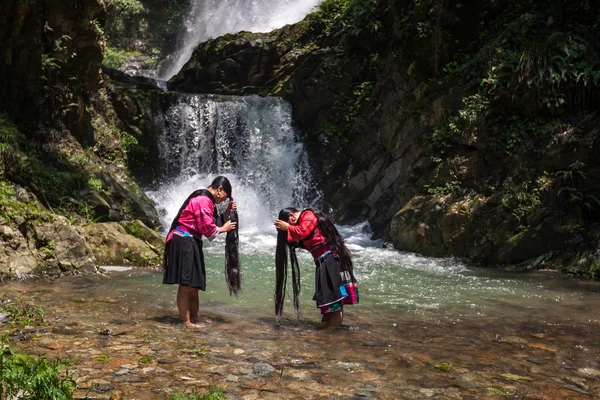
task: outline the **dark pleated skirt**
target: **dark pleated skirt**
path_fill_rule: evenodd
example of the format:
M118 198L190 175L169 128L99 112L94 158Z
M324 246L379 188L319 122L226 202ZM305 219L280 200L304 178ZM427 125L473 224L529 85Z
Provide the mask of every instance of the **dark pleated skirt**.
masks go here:
M332 252L320 260L315 261L316 266L315 287L315 293L313 299L317 302L317 307L321 308L326 307L341 301L345 304L358 304L358 290L356 282L352 282L348 273L342 272L338 258Z
M192 287L204 291L206 290L206 275L204 258L202 250L202 240L191 236L184 237L174 234L167 249L166 260L166 268L164 271L163 284L177 284Z

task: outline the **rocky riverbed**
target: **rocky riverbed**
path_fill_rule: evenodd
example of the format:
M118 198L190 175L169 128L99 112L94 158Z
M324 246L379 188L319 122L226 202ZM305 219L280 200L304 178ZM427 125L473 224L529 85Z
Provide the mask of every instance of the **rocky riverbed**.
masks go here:
M201 313L213 321L204 329L186 330L179 325L174 302L175 288L160 285L160 272L148 270L135 270L99 275L61 278L51 281L21 281L0 286L2 302L28 302L45 310L45 321L35 326L13 327L5 320L1 329L9 332L9 346L25 352L68 361L78 385L75 397L79 399L168 399L174 392L221 390L230 399L335 399L361 398L390 399L586 399L600 395L598 296L583 281L578 288L585 294L556 304L555 308L536 316L522 311L529 307L510 305L512 316L499 312L454 314L405 312L382 307L356 307L348 310L343 329L332 332L314 330L319 316L315 310L307 308L298 320L291 314L277 327L268 304L248 308L243 301L202 301ZM156 291L161 286L174 292Z

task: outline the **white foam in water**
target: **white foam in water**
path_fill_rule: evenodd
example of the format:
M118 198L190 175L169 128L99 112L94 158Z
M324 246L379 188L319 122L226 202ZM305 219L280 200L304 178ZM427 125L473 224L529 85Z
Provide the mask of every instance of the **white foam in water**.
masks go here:
M289 206L306 207L318 201L318 193L314 188L306 154L291 125L291 106L286 102L277 98L181 95L178 101L158 119L163 124L160 148L165 174L169 178L156 190L147 193L159 206L163 227L167 229L184 200L195 190L208 187L215 176L224 174L232 184L232 194L237 203L240 217L240 243L261 247L275 245L273 222L281 208Z
M230 179L234 198L238 204L240 223L240 251L249 265L245 279L254 280L256 286L273 279L273 259L276 242L276 232L272 223L281 208L291 206L301 209L310 206L318 208L319 194L314 188L307 156L291 125L291 106L279 98L210 96L181 94L176 102L166 112L155 116L161 133L160 148L163 174L158 189L147 193L158 205L163 226L168 227L185 199L194 190L207 187L216 175L225 175ZM425 311L464 305L470 310L475 298L479 304L485 304L486 299L510 294L511 298L532 296L528 286L505 279L475 276L462 264L452 259L429 258L384 247L381 241L371 240L367 223L338 227L353 255L354 269L366 303L388 305L392 307ZM312 285L312 261L308 252L301 251L297 253L303 269L303 286ZM222 236L215 245L206 245L207 257L222 261Z
M170 56L171 60L168 67L160 73L159 79L167 80L176 74L190 58L194 48L201 42L221 36L227 33L235 33L240 31L261 32L267 32L285 25L297 22L304 18L321 0L195 0L189 13L185 19L184 24L185 29L180 35L176 52Z

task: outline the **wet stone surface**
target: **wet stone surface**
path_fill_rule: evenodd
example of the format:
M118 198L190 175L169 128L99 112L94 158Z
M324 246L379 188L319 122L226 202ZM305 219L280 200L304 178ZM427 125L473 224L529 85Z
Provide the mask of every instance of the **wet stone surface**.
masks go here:
M4 321L1 326L10 333L9 345L26 353L67 360L78 385L75 399L167 399L175 392L208 391L211 385L225 392L228 399L588 399L600 397L600 333L597 296L590 296L588 311L580 311L580 318L560 318L572 310L567 308L557 313L512 318L467 316L455 318L395 311L348 309L343 329L331 332L315 330L319 314L310 308L299 319L284 319L279 327L263 310L250 311L237 305L219 303L201 304L201 313L214 321L200 329L183 329L177 318L174 298L138 293L131 286L122 291L117 275L112 277L63 279L44 284L44 290L31 282L10 283L0 287L2 297L35 298L35 304L43 307L46 313L45 323L24 328L12 328ZM73 302L72 298L85 298L86 302Z

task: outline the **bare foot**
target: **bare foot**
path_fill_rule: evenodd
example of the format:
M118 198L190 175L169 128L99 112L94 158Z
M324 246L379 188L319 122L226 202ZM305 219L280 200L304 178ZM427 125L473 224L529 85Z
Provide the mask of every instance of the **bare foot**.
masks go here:
M192 323L196 323L211 324L213 321L211 319L207 318L196 317L191 319Z
M316 330L320 330L327 329L329 324L327 323L329 322L325 322L323 321L321 322L317 325Z
M192 329L196 329L205 328L206 326L206 324L199 323L185 322L183 324L184 329L185 328Z

